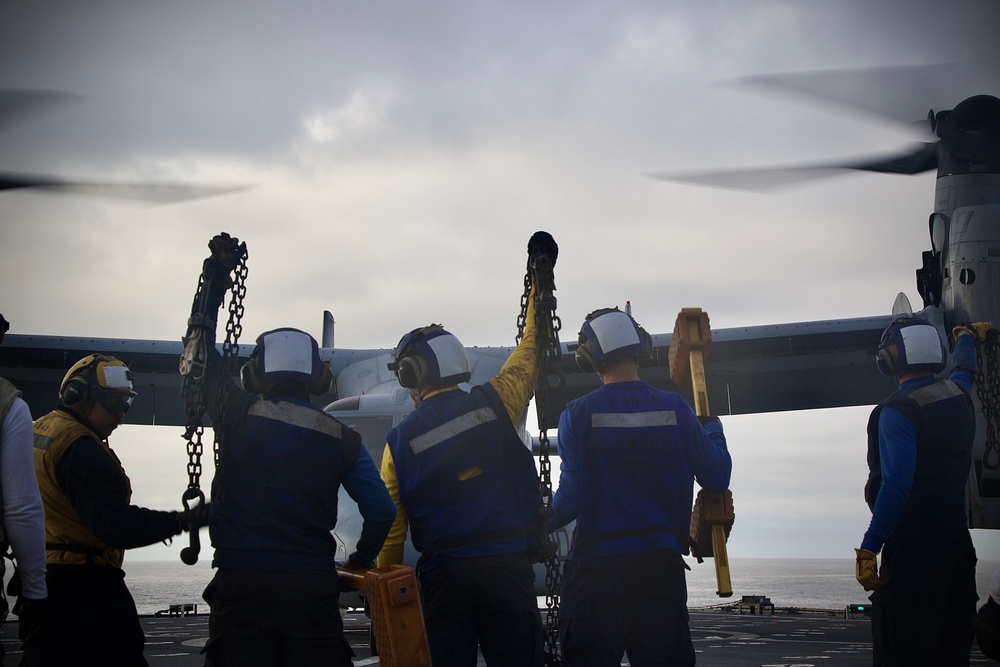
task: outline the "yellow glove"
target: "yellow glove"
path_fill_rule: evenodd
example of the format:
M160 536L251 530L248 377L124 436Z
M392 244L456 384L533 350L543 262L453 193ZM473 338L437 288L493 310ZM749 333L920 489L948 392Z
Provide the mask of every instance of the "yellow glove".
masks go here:
M965 323L957 325L952 329L952 335L955 340L963 333L969 333L978 341L985 341L988 333L993 327L992 322L974 322L972 323Z
M885 585L887 582L878 577L878 563L877 554L866 549L856 548L856 579L866 591L873 591Z

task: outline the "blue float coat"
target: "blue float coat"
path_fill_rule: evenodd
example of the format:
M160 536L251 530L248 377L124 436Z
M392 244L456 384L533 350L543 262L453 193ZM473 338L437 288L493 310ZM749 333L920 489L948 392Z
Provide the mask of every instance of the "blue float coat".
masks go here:
M465 393L457 389L425 399L408 418L389 434L388 443L396 467L399 497L408 514L412 543L423 556L421 570L433 568L432 556L439 553L453 557L488 556L528 551L528 534L540 504L539 483L531 453L517 435L495 390L488 384Z
M395 516L395 509L367 450L362 446L360 436L328 414L308 403L306 389L296 383L285 383L286 392L269 393L264 400L246 392L221 373L221 358L214 344L215 330L207 331L209 414L225 435L221 452L221 465L212 484L212 510L210 532L216 552L215 565L221 568L251 568L293 572L333 572L337 546L331 532L337 524L339 487L343 487L358 506L363 522L361 535L356 546L355 562L366 565L374 561ZM218 289L205 295L214 314L223 298Z
M688 552L687 538L691 516L694 480L709 491L722 492L729 486L732 463L721 426L712 422L703 429L692 409L678 394L657 389L642 381L609 383L570 403L561 416L559 428L560 481L553 503L555 515L549 525L552 531L577 518L570 558L584 560L617 554L669 549L682 555Z
M534 300L532 294L528 301L525 329L521 341L495 377L487 383L489 387L481 387L476 399L455 386L429 391L413 413L390 434L390 444L384 450L381 468L381 476L397 507L396 519L378 559L380 566L402 563L405 542L410 520L408 514L415 508L407 507L402 491L393 447L409 446L398 437L403 432L414 433L405 425L422 419L420 412L439 411L438 404L455 400L469 409L484 407L489 402L500 423L490 437L503 439L504 450L512 461L507 474L516 476L515 486L520 490L528 473L534 478L530 481L537 491L538 481L532 457L522 443L508 440L514 435L514 425L520 422L530 400L537 375ZM485 512L490 501L487 495L470 501ZM471 526L447 526L447 531L471 530ZM432 508L422 507L416 509L427 519ZM489 552L492 548L481 544L477 550L481 553ZM478 522L481 529L490 521L483 516ZM530 461L530 471L515 461ZM420 536L414 534L414 544L419 549ZM519 491L512 491L509 500L521 495ZM420 482L409 482L410 487L418 486ZM510 443L519 449L509 448ZM510 550L505 547L499 553Z
M878 471L873 470L867 493L873 506L872 519L860 546L874 553L880 552L889 535L897 528L907 508L918 467L918 443L920 435L914 421L894 407L893 403L942 380L932 375L926 375L903 382L897 391L876 408L872 418L877 421L878 443L878 458L869 462L877 465ZM947 423L956 425L951 434L955 438L963 438L960 426L972 417L967 401L971 394L976 368L974 341L972 335L962 335L957 338L953 355L954 369L947 378L965 394L965 399L956 396L949 414L953 413ZM940 506L940 511L952 512L950 507ZM935 474L940 477L946 471L938 469ZM929 447L941 447L940 443L929 443ZM925 527L929 531L936 529L933 524ZM929 449L923 457L933 454ZM943 502L937 496L933 502ZM951 495L959 493L953 489Z

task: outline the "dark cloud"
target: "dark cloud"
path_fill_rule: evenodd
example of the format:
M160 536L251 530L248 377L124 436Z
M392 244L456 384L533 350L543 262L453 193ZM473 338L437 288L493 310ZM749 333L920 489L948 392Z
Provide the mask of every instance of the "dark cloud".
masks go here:
M205 152L252 160L287 158L289 147L302 133L302 118L345 105L359 89L391 91L394 102L390 114L392 130L363 148L376 154L400 146L463 146L499 129L513 135L525 128L541 133L558 131L554 124L596 104L631 104L641 119L642 108L679 110L692 80L740 74L976 57L984 44L997 44L985 27L996 14L996 3L741 2L710 0L695 10L685 3L633 3L619 8L575 3L428 3L216 2L5 2L0 10L0 85L65 90L89 99L4 137L4 158L25 153L26 169L62 159L77 168L148 155ZM632 67L615 60L636 58Z
M669 332L679 307L702 306L717 328L886 313L897 292L913 290L934 193L933 175L904 178L855 175L766 197L657 182L642 173L811 162L897 149L915 137L909 130L837 106L768 91L713 84L750 74L960 62L974 92L996 93L998 2L738 0L599 2L569 1L413 2L68 0L21 2L0 0L0 86L63 91L77 97L0 127L0 169L97 179L249 183L256 187L240 194L165 207L140 206L84 197L0 193L0 307L19 333L174 339L181 335L207 240L223 229L248 242L251 268L244 324L247 335L285 324L318 333L323 309L334 311L341 347L390 347L406 329L442 320L470 345L509 345L518 309L526 239L537 229L549 229L560 243L559 306L568 338L591 309L632 301L637 318L652 332ZM744 438L763 441L776 460L802 446L798 431L830 432L821 415L777 422L774 432ZM861 488L864 460L858 455L829 456L830 508ZM855 534L837 538L848 547L861 535L866 507L857 498ZM862 414L828 448L864 431ZM918 119L928 111L919 100L905 103ZM790 482L799 468L773 466Z

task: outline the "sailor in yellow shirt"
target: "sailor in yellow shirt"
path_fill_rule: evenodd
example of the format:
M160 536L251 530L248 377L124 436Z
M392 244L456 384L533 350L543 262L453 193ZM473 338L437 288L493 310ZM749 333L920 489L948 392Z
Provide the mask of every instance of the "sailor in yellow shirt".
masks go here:
M475 666L479 647L488 665L542 665L542 634L528 549L534 520L542 504L534 458L516 431L527 407L538 374L532 289L523 338L495 378L466 392L457 385L471 378L468 356L458 339L437 324L417 329L402 337L390 366L415 402L416 409L388 434L380 473L397 507L397 516L379 558L379 566L402 562L407 527L420 557L417 569L431 657L435 667ZM554 263L554 241L550 257Z

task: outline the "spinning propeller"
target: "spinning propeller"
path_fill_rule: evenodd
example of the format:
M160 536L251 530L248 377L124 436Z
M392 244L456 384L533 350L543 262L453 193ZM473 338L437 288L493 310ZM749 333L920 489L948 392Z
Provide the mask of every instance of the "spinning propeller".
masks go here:
M930 65L924 66L763 75L736 79L734 83L786 91L834 102L904 123L916 123L927 130L937 140L916 143L897 153L884 156L871 156L845 161L771 168L683 173L648 173L654 179L750 190L762 190L837 174L852 170L902 174L916 174L936 169L942 174L961 173L978 170L996 172L1000 158L1000 99L991 95L973 95L965 98L951 110L937 110L969 94L983 79L975 69L958 65ZM925 120L916 121L914 115L921 109L927 110ZM997 84L994 74L990 85Z
M0 191L27 188L33 188L51 191L119 198L158 203L168 203L231 193L247 189L241 186L207 186L178 183L135 183L85 182L38 175L10 172L0 172ZM0 131L26 117L32 117L80 98L71 94L54 91L10 89L0 89Z

